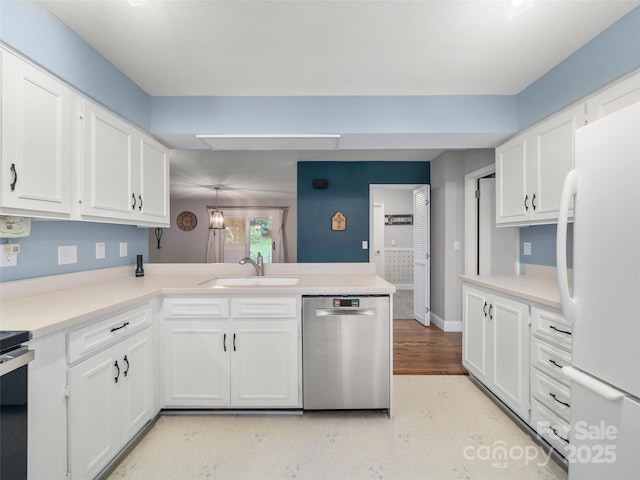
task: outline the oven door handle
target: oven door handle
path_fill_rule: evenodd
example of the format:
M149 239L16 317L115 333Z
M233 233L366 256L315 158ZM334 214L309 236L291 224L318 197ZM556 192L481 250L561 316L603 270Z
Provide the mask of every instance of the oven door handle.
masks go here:
M21 348L16 350L0 355L0 377L24 366L35 358L35 351L25 348Z

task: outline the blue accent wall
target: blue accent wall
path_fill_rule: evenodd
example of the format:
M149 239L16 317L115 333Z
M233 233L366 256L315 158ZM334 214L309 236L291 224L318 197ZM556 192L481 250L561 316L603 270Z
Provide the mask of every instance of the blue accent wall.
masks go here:
M298 263L321 262L369 262L369 249L362 250L362 241L369 241L369 223L370 215L369 184L430 184L430 162L400 162L368 161L366 162L298 162L297 179L298 201ZM339 210L346 218L346 231L332 231L331 226L331 219ZM315 178L328 179L328 189L313 189L312 182Z
M529 264L555 267L557 265L556 250L556 239L557 227L554 223L553 225L538 225L520 228L520 248L519 255L521 264ZM567 264L570 269L573 265L573 224L569 224L567 231ZM524 256L524 243L529 241L532 245L531 256Z
M0 268L0 281L8 281L126 265L135 265L137 254L143 254L145 263L148 258L148 229L131 226L84 222L39 221L33 220L31 228L31 236L13 239L12 242L20 244L21 250L17 257L18 266ZM58 265L58 246L76 245L78 260L77 264ZM106 259L95 259L95 243L106 243ZM127 242L127 257L119 257L119 242ZM2 243L7 243L7 239L2 239Z

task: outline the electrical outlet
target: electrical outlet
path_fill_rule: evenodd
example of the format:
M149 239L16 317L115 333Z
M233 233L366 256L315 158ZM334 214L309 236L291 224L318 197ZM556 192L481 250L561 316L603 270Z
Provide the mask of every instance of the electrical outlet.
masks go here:
M77 263L77 246L73 245L69 246L58 246L58 265L73 264Z
M0 255L0 267L10 267L17 266L17 255L15 254L6 254L6 253Z
M368 249L368 241L362 241L362 249L364 250Z
M127 243L125 242L120 242L119 247L120 257L126 257L127 255Z
M526 256L530 256L531 254L532 245L531 242L524 242L523 245L523 254Z
M96 243L95 246L95 258L98 259L104 259L106 256L106 247L105 243Z

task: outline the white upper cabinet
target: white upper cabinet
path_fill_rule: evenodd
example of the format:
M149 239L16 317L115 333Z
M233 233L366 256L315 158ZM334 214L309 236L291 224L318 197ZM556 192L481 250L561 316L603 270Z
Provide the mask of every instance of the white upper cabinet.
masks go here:
M0 175L1 213L29 216L47 216L57 218L69 218L71 212L72 178L72 110L73 92L62 83L12 54L0 49L2 68L2 93L1 97L2 113L2 169Z
M122 220L126 223L154 226L168 226L169 196L169 162L167 149L108 111L85 99L83 110L83 162L81 210L83 216Z
M575 130L585 122L584 104L580 104L562 112L518 135L496 149L496 220L497 224L534 224L555 223L557 219L561 191L565 176L574 166L575 159L574 144Z
M640 70L624 78L598 93L594 95L587 100L587 119L589 123L601 118L632 104L640 102Z

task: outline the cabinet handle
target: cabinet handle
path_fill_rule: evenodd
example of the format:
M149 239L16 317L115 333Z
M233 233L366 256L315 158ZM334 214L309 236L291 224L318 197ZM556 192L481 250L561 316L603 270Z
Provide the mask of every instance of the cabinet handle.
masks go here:
M525 209L525 211L528 211L529 206L528 205L528 195L525 195L524 203Z
M552 325L550 325L549 328L560 333L566 334L568 335L572 335L572 332L559 329Z
M120 369L117 361L116 359L114 366L116 367L117 371L117 373L115 379L114 378L116 384L117 382L118 384L118 380L120 375Z
M535 203L536 195L535 193L534 193L531 201L534 212L535 211L537 207Z
M561 436L555 428L556 427L551 427L551 429L556 436L561 440L567 443L569 443L569 440Z
M130 365L126 354L123 359L123 360L126 364L126 370L124 372L124 376L127 377L128 372L130 368Z
M558 363L554 360L553 359L549 359L549 363L550 363L557 367L558 368L562 369L563 367L564 366Z
M493 306L491 303L489 306L489 317L491 321L493 318L492 309L493 311Z
M139 202L139 210L141 211L143 207L143 201L141 195L138 196Z
M556 395L555 394L550 392L549 394L556 402L561 404L567 407L570 407L570 404L562 401L558 399Z
M137 202L135 195L135 193L132 193L132 197L133 203L131 208L133 209L131 210L135 210L135 209Z
M125 322L120 326L112 328L110 331L112 333L119 330L124 328L129 325L129 321Z
M225 332L223 335L223 351L226 352L227 350L226 342L227 336L227 335Z
M234 332L233 337L233 351L236 351L236 335Z
M483 313L485 318L487 317L487 313L486 309L488 304L487 303L485 300L483 308Z
M10 189L12 192L15 191L15 187L17 182L18 177L14 162L12 163L10 167L10 170L13 176L13 180L11 184L10 185Z

